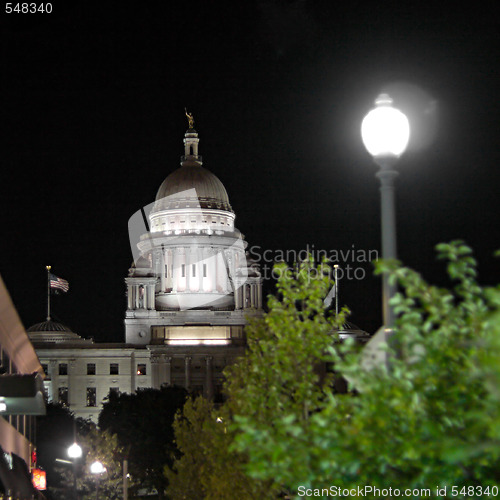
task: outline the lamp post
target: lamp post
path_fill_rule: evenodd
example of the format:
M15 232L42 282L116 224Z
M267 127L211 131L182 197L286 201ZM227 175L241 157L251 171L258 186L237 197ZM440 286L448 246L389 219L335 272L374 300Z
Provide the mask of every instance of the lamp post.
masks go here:
M96 461L91 464L90 469L91 473L96 475L96 500L98 500L99 488L99 479L100 475L104 473L106 469L101 462L97 461Z
M82 450L80 446L75 442L67 449L68 456L72 459L73 465L73 478L74 482L73 485L74 495L74 499L76 500L78 499L77 484L77 479L76 460L82 456Z
M376 175L380 180L381 204L382 259L395 259L397 255L396 248L395 188L394 183L398 173L394 168L397 161L406 149L409 140L410 130L408 119L401 111L392 106L392 99L386 94L381 94L375 101L375 108L368 113L363 120L361 128L362 139L366 148L380 168ZM389 305L389 301L395 293L395 287L389 284L388 277L385 273L383 279L383 317L385 329L391 329L394 325L394 314L392 309Z

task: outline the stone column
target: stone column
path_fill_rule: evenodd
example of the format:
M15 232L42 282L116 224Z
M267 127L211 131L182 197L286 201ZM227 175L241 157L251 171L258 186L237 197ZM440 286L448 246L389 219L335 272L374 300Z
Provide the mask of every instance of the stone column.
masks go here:
M163 355L162 357L163 359L161 377L160 386L165 384L166 385L171 385L171 365L172 357L170 356Z
M165 292L166 288L165 264L165 252L163 248L161 249L160 258L160 272L161 282L160 289L162 293Z
M133 287L129 284L127 284L127 307L129 310L133 309Z
M257 285L257 306L260 310L262 307L262 287L260 281Z
M161 376L160 372L161 368L161 355L156 354L152 354L151 357L152 379L152 385L154 389L160 389L161 385Z
M200 293L204 290L203 285L203 275L204 257L203 248L199 248L197 251L197 264L198 270L197 268L198 274L198 289Z
M173 293L177 292L178 284L179 271L178 267L177 269L179 260L178 255L178 249L173 247L172 252L172 273L171 271L172 279L172 289Z
M208 275L210 279L211 287L209 291L213 292L217 291L217 264L216 262L217 254L214 248L209 249L209 258Z
M214 395L213 372L213 356L205 356L206 364L206 369L205 394L208 400L213 400Z
M240 287L238 282L236 280L234 283L234 300L235 310L236 310L240 309L239 305L239 301L241 292L241 287Z
M155 308L155 285L153 284L148 287L149 295L149 305L148 309L154 310Z
M76 388L74 382L76 367L76 359L70 359L68 362L67 391L68 389L68 405L70 408L75 406L77 403L76 398L77 400L77 393ZM99 396L97 394L97 399Z
M191 251L190 247L185 247L184 251L185 253L185 272L186 288L186 292L190 292L191 278Z
M58 401L58 379L59 375L58 368L58 360L50 360L50 364L51 386L51 393L50 395L52 402L57 403Z
M191 365L192 357L190 356L186 356L185 359L185 387L188 391L191 385Z

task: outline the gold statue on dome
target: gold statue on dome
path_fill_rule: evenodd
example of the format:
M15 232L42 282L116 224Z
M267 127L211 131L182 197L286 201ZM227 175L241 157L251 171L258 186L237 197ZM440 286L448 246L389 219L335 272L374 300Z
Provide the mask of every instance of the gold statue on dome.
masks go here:
M189 129L193 129L194 122L194 118L192 114L193 113L188 113L186 107L185 109L185 113L188 120L189 128Z

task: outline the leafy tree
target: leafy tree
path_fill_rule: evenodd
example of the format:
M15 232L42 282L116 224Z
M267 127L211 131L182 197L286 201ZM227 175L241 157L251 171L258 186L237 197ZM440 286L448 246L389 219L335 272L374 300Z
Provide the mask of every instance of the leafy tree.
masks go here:
M270 310L261 324L249 330L249 354L229 372L230 403L234 409L235 450L248 455L247 471L252 477L262 480L273 479L287 488L291 494L297 494L299 486L319 488L333 485L349 488L371 485L381 488L431 488L448 486L447 495L451 497L451 486L490 486L499 481L500 423L498 414L500 371L499 364L500 290L480 288L476 280L476 263L469 248L460 242L438 245L439 258L447 260L448 275L456 284L451 290L430 286L416 272L393 263L380 263L378 272L389 272L391 281L400 283L402 290L391 302L399 315L394 336L387 346L390 364L367 369L364 353L354 350L351 342L332 344L329 332L332 325L320 307L325 288L319 280L311 285L300 275L308 269L304 265L297 276L283 276L278 285L282 298L269 301ZM328 379L321 380L311 368L317 360L333 362L337 372L349 381L349 393L335 394Z
M261 320L253 321L246 330L248 345L246 355L226 371L230 408L234 415L237 447L238 451L248 454L248 470L254 479L267 480L285 488L292 483L291 479L303 477L309 466L306 437L312 413L318 410L333 385L333 374L323 368L332 360L327 350L339 339L334 332L344 321L348 311L344 310L336 317L325 309L323 301L333 283L329 267L324 263L316 267L311 259L307 259L293 272L283 262L274 267L279 277L277 285L278 297L270 296L268 300L268 311ZM265 463L265 472L260 474L255 465Z
M227 426L228 417L226 408L215 409L213 403L202 397L193 400L189 398L181 412L177 415L174 424L176 443L182 455L174 463L172 469L165 467L165 473L169 483L167 494L170 498L178 500L232 500L236 498L244 500L275 498L270 484L253 480L246 475L241 467L244 461L241 455L229 450L233 437Z
M100 498L105 498L111 500L123 499L121 451L116 436L104 431L99 431L94 424L87 428L85 433L79 434L78 442L82 448L82 459L77 461L77 486L79 500L93 500L96 496L96 490L98 489ZM55 498L62 499L73 499L73 481L74 477L71 466L58 467L62 479L59 488L55 489L56 494ZM98 476L90 471L91 464L96 461L102 462L105 472Z
M130 394L110 394L99 416L99 427L117 435L120 446L126 451L124 456L128 457L130 474L141 488L155 489L158 493L159 498L163 498L163 493L168 483L163 471L165 465L171 466L178 452L174 442L173 422L175 414L185 403L187 396L187 391L179 387L165 387L159 390L151 389L139 389L136 393Z

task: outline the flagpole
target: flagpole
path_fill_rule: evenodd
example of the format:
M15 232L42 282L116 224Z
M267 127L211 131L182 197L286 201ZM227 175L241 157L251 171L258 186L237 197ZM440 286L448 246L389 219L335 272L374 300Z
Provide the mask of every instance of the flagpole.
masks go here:
M47 272L47 321L49 321L51 320L50 311L50 274L51 266L46 266Z
M336 317L338 317L338 278L337 271L339 266L338 265L334 265L334 270L335 290L335 303Z

